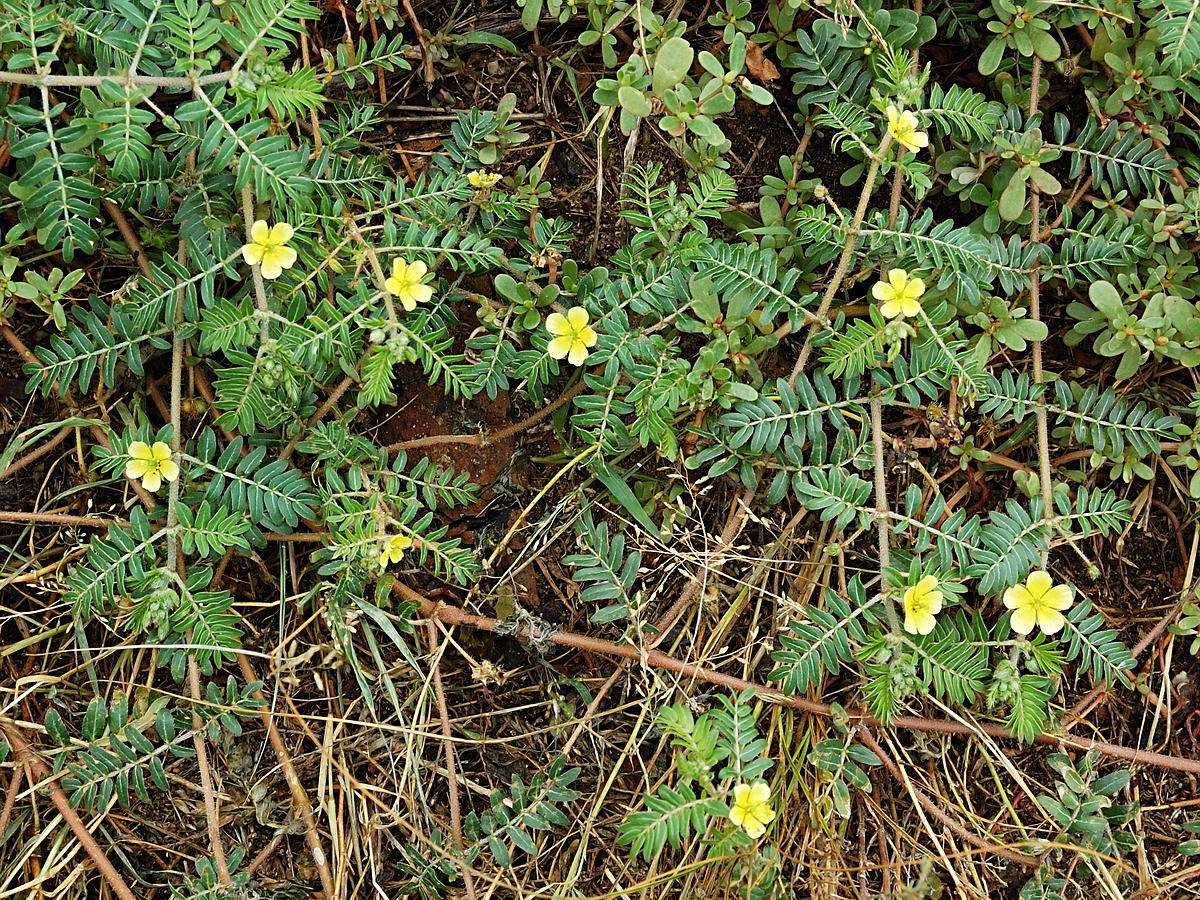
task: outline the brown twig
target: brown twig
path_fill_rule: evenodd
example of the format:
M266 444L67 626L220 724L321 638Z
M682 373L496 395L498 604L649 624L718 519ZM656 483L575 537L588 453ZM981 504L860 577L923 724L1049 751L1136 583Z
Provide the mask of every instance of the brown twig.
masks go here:
M16 798L24 779L24 769L20 766L15 766L5 796L5 802L3 807L0 811L0 840L2 840L8 826L15 804Z
M312 804L297 773L291 757L275 724L274 718L261 689L252 692L254 697L265 702L260 714L270 742L291 795L295 815L303 822L305 829L305 838L317 869L327 900L335 898L334 882L316 823ZM246 654L237 654L239 667L248 685L260 682Z
M16 759L24 768L30 784L43 782L53 804L80 844L91 858L115 895L122 900L134 900L134 895L123 878L113 865L86 826L70 804L66 795L45 764L32 749L15 724L0 723L0 728L14 752Z
M586 384L581 380L568 389L551 403L517 423L494 431L469 434L434 435L390 444L386 449L389 453L404 450L453 443L485 447L506 439L537 424L580 393Z
M12 462L0 475L0 480L6 479L48 453L64 441L72 433L73 428L68 426L61 429L51 440L20 458Z
M152 271L138 235L121 208L110 200L104 199L102 203L105 210L114 221L135 262L147 279L153 280Z
M199 669L194 656L190 654L187 659L189 686L192 698L196 702L192 714L192 726L194 730L194 746L200 777L205 809L206 824L210 846L216 867L219 882L224 886L230 886L232 882L221 836L218 804L213 785L207 750L204 725L198 711L198 704L202 697L199 680Z
M424 79L427 87L432 85L434 78L434 65L432 55L427 44L424 31L417 17L410 0L401 0L405 14L415 33L422 57Z
M456 858L468 900L473 900L476 896L471 872L464 855L464 846L456 758L450 723L450 718L440 668L440 658L436 626L432 620L426 622L426 635L431 661L431 678L440 719L444 760L448 786L451 832Z
M559 630L548 637L551 642L597 654L634 660L688 677L740 691L751 690L765 701L827 717L833 716L829 705L679 660L657 650L647 651L635 645L622 644ZM1034 742L1097 752L1113 758L1200 775L1200 760L1183 758L1069 735L1041 734L1034 737ZM405 599L419 605L422 616L437 618L448 625L464 625L490 632L496 631L498 620L467 612L461 608L431 601L403 584L393 583L393 590ZM1016 736L1001 726L985 724L971 726L957 721L911 716L896 716L887 723L888 727L951 735L985 735L1006 740L1016 740ZM851 709L846 711L851 719L872 726L883 725L878 719L861 709Z
M900 782L925 811L948 829L973 846L1001 857L1031 868L1036 868L1041 864L1037 858L994 843L989 843L967 829L946 813L926 794L917 787L874 737L869 728L864 726L858 729L857 734L862 743L877 756L894 779Z

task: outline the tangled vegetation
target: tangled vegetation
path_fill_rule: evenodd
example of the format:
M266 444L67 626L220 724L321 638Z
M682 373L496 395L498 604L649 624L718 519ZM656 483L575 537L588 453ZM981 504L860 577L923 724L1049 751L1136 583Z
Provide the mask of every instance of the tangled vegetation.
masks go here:
M509 2L245 0L0 0L0 331L5 339L0 462L0 897L814 897L1187 897L1196 890L1200 616L1195 593L1200 487L1200 232L1200 3L1196 0L520 0Z

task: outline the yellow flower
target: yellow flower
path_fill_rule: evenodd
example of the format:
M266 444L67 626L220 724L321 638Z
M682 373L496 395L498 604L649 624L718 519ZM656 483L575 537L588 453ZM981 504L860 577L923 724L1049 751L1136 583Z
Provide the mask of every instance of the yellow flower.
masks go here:
M885 318L908 317L917 315L921 308L919 300L927 287L921 278L910 278L908 272L902 269L890 269L886 280L880 280L873 286L872 296L881 303L879 311Z
M888 130L892 137L908 151L916 152L920 149L928 146L928 137L925 132L917 130L918 122L916 115L910 111L900 111L893 105L889 105L886 110L888 121Z
M943 593L937 589L939 583L935 576L924 576L916 585L910 587L904 592L903 599L905 617L903 629L909 633L922 635L929 634L934 628L937 614L942 610Z
M588 325L589 315L584 308L576 306L569 309L565 316L559 313L553 313L548 316L545 324L549 333L554 336L548 346L548 354L555 359L567 358L570 364L578 366L585 362L589 354L588 350L597 343L597 333Z
M141 479L143 488L152 493L160 488L162 480L174 481L178 478L180 470L178 465L172 458L171 448L165 442L157 441L151 447L142 441L135 440L128 445L127 452L130 457L125 467L125 475L132 479Z
M403 535L395 535L385 540L378 557L379 565L384 568L399 561L405 550L412 546L413 542L411 538Z
M1013 611L1010 619L1013 631L1026 636L1037 626L1047 635L1055 634L1064 627L1065 621L1062 611L1068 609L1073 601L1073 589L1067 584L1054 585L1051 577L1047 571L1036 571L1031 573L1025 583L1008 588L1003 595L1004 606Z
M294 228L289 224L281 222L269 227L263 219L253 222L250 233L250 241L241 248L244 259L248 264L260 266L263 278L272 279L279 277L283 270L291 267L297 259L296 251L285 244L294 236Z
M399 300L406 312L414 310L418 304L427 302L432 298L433 290L431 286L422 282L429 270L425 263L419 260L410 263L400 257L393 261L392 276L385 280L385 288Z
M774 820L775 814L769 803L771 795L770 787L762 780L749 784L744 783L734 786L733 792L734 801L729 814L730 821L743 828L749 837L756 839L765 832L767 824Z
M486 170L471 171L467 177L470 185L477 189L489 189L493 187L500 181L501 177L499 174L490 172Z

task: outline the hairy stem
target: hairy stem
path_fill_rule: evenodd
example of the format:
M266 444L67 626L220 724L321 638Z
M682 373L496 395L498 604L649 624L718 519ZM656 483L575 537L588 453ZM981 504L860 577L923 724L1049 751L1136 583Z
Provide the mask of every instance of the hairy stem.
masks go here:
M890 131L886 131L870 162L854 215L848 228L845 242L840 257L817 310L814 314L816 320L810 325L803 345L795 363L789 380L793 384L806 366L812 347L812 341L824 324L824 320L832 304L833 299L843 283L851 262L881 163L893 140Z
M1047 567L1049 556L1050 521L1054 514L1049 445L1048 420L1045 396L1042 395L1035 410L1040 484L1044 519L1047 523L1047 543L1042 555L1042 566ZM1030 274L1030 320L1041 323L1040 272L1035 266ZM1030 195L1031 209L1030 242L1038 241L1040 233L1040 191L1036 183L1032 183ZM1041 59L1035 55L1032 69L1029 108L1029 116L1037 112L1041 73ZM1040 385L1044 383L1042 340L1032 340L1032 365L1034 383Z

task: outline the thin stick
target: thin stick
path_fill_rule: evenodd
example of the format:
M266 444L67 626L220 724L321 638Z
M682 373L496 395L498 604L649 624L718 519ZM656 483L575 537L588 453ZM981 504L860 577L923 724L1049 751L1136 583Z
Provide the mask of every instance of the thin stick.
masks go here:
M49 769L31 748L15 725L0 723L0 729L13 749L17 761L21 763L31 784L43 782L52 802L65 822L94 863L119 900L134 900L134 895L126 883L73 808L57 780L52 779Z
M840 288L849 268L881 163L892 142L891 131L886 131L871 160L854 215L849 227L844 245L833 275L827 286L812 323L809 327L803 346L794 366L789 380L793 384L805 367L812 348L812 341L823 324L834 297Z
M386 278L383 268L373 247L368 243L352 217L347 216L346 222L351 235L363 248L368 260L376 287L384 299L388 321L394 325L399 321L391 294L386 284Z
M873 451L874 487L876 506L876 522L879 558L880 590L885 599L884 606L892 633L898 635L900 631L900 623L894 601L885 583L885 571L890 565L890 544L889 507L884 460L883 432L881 421L881 403L878 397L872 397L869 403Z
M876 754L893 778L899 781L924 810L948 829L975 847L1028 867L1036 868L1041 864L1037 858L984 840L966 828L947 814L927 795L914 784L903 769L886 752L867 727L860 727L857 733L859 738L866 747Z
M265 344L269 339L270 308L265 289L265 285L260 264L255 263L250 266L256 306L260 319L260 341ZM254 208L252 192L249 183L242 188L242 208L246 238L247 242L252 241L252 227L254 223Z
M458 443L485 447L506 439L537 424L580 393L585 386L584 382L580 381L568 389L551 403L517 423L494 431L471 434L436 435L393 443L385 449L390 453L403 450L449 443Z
M829 705L768 687L679 660L657 650L647 651L635 645L621 644L561 630L548 636L551 642L593 653L633 660L695 679L741 691L749 689L765 701L827 717L833 716ZM1115 758L1200 775L1200 760L1177 757L1085 738L1052 734L1040 734L1034 737L1035 742L1096 752ZM448 625L464 625L491 632L497 630L497 620L467 612L461 608L429 600L405 585L393 583L393 590L405 599L419 605L422 616L437 618ZM999 739L1016 740L1016 736L1001 726L986 724L969 725L957 721L910 716L896 716L886 724L890 727L952 735L988 735ZM884 724L862 709L850 709L846 711L852 720L875 726Z
M471 872L464 855L464 846L455 749L452 737L448 707L441 675L437 628L431 619L426 624L426 634L431 660L431 674L435 697L441 722L441 726L444 761L447 777L452 838L455 847L456 859L463 881L468 900L473 900L476 896Z
M1039 474L1043 511L1043 519L1047 524L1047 545L1042 554L1043 569L1048 564L1050 531L1049 521L1054 514L1049 445L1048 417L1044 395L1035 409ZM1035 266L1030 274L1030 320L1041 323L1040 284L1040 272ZM1040 190L1036 183L1032 183L1030 196L1031 208L1030 240L1035 243L1040 237ZM1029 107L1029 116L1037 112L1041 73L1041 59L1035 55L1033 59ZM1044 384L1042 340L1036 339L1031 342L1033 378L1035 384L1040 385Z
M213 787L205 737L204 725L196 705L192 712L192 726L194 730L194 746L199 769L204 803L208 836L216 867L219 882L226 887L232 886L232 882L220 832L218 803ZM193 700L199 702L201 697L198 666L193 655L188 655L188 675L190 692Z
M312 804L299 777L289 753L275 724L273 715L260 688L252 693L254 697L265 702L260 715L266 729L268 738L291 794L294 814L304 823L306 841L321 880L326 900L331 900L335 897L334 882L316 823ZM247 656L238 652L237 657L240 670L248 685L259 681Z
M17 796L24 779L24 768L20 766L15 766L5 797L5 802L3 808L0 812L0 840L2 840L10 820Z
M0 480L6 479L25 467L48 453L64 441L73 431L73 427L69 426L61 429L51 440L12 463L0 475Z

